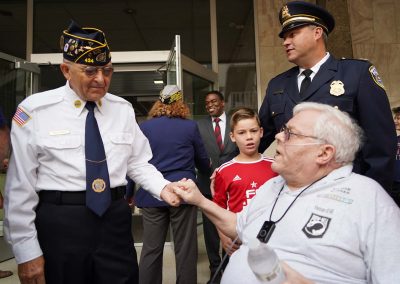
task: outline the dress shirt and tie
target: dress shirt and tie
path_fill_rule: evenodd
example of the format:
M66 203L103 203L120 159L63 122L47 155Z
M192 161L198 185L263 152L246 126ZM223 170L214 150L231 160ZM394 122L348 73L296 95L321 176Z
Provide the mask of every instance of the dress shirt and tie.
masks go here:
M217 117L218 118L214 118L213 120L215 124L214 132L218 147L222 153L224 146L222 137L221 130L219 123L221 120L221 119Z
M311 83L311 79L310 77L313 72L311 69L307 69L302 72L302 73L304 76L304 78L301 84L299 92L300 96L301 97L302 97L310 85Z
M88 101L85 106L88 111L85 128L85 151L86 173L86 206L99 216L102 216L111 203L111 197L109 176L106 157L103 144L102 139L94 113L94 111L97 103Z
M224 142L226 127L227 121L227 117L225 113L225 111L221 116L217 117L213 117L211 118L214 132L214 136L215 136L218 147L219 147L220 151L223 151L224 147ZM219 140L219 136L221 137L221 140ZM218 135L218 131L221 134L219 135ZM219 144L219 141L221 141L221 144Z
M312 68L308 69L303 68L299 68L299 72L297 78L297 83L299 91L300 98L304 95L305 91L310 86L313 79L315 77L319 70L322 65L323 64L327 61L329 57L329 53L327 52L325 56L315 65ZM310 79L305 81L303 80L307 78L309 78Z

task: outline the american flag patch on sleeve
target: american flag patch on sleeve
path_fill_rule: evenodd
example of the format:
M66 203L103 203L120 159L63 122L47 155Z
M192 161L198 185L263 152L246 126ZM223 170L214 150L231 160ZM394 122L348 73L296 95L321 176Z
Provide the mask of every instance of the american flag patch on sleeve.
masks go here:
M18 125L22 126L31 118L22 108L18 107L13 117L13 119Z

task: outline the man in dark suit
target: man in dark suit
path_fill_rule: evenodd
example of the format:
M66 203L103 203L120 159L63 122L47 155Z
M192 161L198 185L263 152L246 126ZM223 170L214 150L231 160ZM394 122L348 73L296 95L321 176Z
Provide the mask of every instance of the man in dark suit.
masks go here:
M212 171L223 163L232 159L238 152L236 145L231 140L229 136L230 130L230 117L225 114L224 107L224 96L218 91L210 91L205 98L205 107L210 116L198 121L198 125L201 136L208 155L212 161ZM221 262L220 249L220 241L217 230L211 221L203 214L203 227L205 243L210 265L211 274L209 284L212 279L217 269ZM198 172L198 185L204 196L205 196L212 201L212 196L210 188L210 176ZM215 283L219 283L221 276L220 272L215 278ZM220 138L216 134L215 129L216 127L220 129ZM221 144L218 144L218 139Z
M266 94L260 110L260 116L264 133L260 146L261 153L272 143L275 135L292 116L293 107L302 101L310 101L328 104L347 112L358 122L365 132L365 138L364 145L354 161L354 171L363 174L376 180L390 193L393 178L394 162L396 147L396 134L388 100L382 81L375 67L369 62L365 60L344 59L338 60L328 53L326 47L327 36L334 28L334 19L330 13L322 8L311 3L297 1L288 3L280 10L279 19L282 25L282 30L279 35L283 40L283 45L289 62L298 65L272 79L269 83Z

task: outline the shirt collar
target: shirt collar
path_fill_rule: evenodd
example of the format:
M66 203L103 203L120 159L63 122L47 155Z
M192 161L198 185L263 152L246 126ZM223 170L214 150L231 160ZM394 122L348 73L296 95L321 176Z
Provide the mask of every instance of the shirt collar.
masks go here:
M66 95L65 98L68 104L73 108L74 108L76 116L80 116L85 108L86 101L82 100L69 85L69 81L67 81L65 87L66 91ZM97 108L98 111L102 114L104 114L104 110L103 103L105 102L104 98L96 102Z
M327 176L323 178L314 185L308 189L302 194L304 195L315 190L315 189L319 189L324 186L331 183L344 178L348 177L352 172L353 166L352 164L348 164L334 170L330 172ZM275 184L274 188L278 191L283 187L283 193L287 193L291 195L297 195L301 190L305 188L306 187L303 187L295 191L291 191L286 185L286 182L283 177L279 176L280 177L275 178L274 182Z
M326 55L316 64L312 67L310 68L313 72L311 76L311 77L315 76L315 75L319 70L322 65L323 64L327 61L330 55L329 52L326 52ZM299 67L299 70L298 77L302 75L302 72L306 69L304 68Z
M220 121L224 123L226 123L226 114L224 111L219 117ZM211 117L212 121L213 123L215 118L215 117Z

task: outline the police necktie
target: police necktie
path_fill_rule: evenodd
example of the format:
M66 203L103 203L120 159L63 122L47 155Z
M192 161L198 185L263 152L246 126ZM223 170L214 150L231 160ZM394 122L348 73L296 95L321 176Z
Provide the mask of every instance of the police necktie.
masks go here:
M96 119L94 113L94 109L97 105L93 102L87 102L85 106L88 110L85 128L85 149L86 171L86 206L99 216L102 216L111 203L111 197L109 176L107 164L104 147Z
M216 138L217 144L221 152L222 152L224 147L222 139L221 130L219 123L222 120L219 118L214 118L215 126L214 133Z
M302 73L305 77L302 82L300 87L300 91L299 93L301 98L303 96L307 89L310 85L311 84L311 80L310 75L311 75L313 71L309 69L307 69L302 72Z

